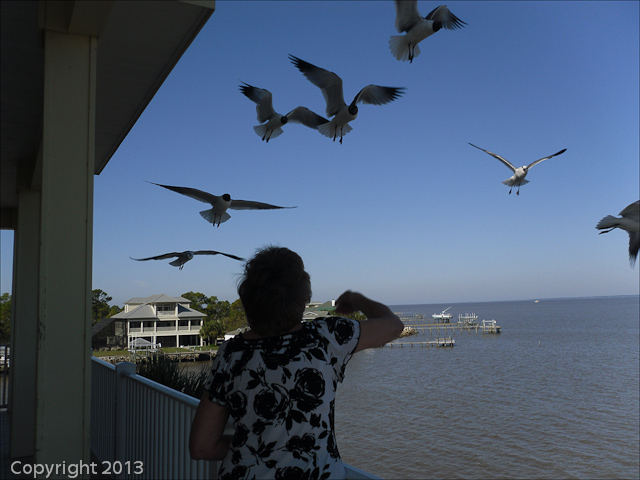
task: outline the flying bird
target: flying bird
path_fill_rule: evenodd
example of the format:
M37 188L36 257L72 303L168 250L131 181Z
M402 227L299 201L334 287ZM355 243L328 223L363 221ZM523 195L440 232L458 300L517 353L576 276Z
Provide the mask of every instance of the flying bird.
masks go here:
M220 197L194 188L164 185L151 182L147 182L176 192L204 203L209 203L213 208L201 211L200 214L203 218L214 225L220 226L220 224L226 222L230 217L226 209L243 210L255 210L274 209L295 208L297 207L283 207L260 202L241 200L232 200L229 194L224 194Z
M268 90L252 86L243 82L245 84L239 86L242 93L251 100L256 103L257 118L261 125L257 125L253 127L255 132L264 141L268 143L270 139L275 138L283 133L282 126L289 121L302 124L310 128L315 129L320 125L329 121L325 118L319 115L305 107L299 106L285 115L276 112L273 107L272 98L272 93Z
M623 218L619 218L609 215L601 219L596 226L597 229L602 230L599 234L607 233L616 228L619 228L628 232L629 236L629 259L632 267L634 266L640 247L640 201L636 201L625 208L618 214Z
M358 103L377 105L387 104L402 95L404 88L386 87L375 85L369 85L361 89L350 104L346 104L344 100L342 79L334 73L311 64L292 55L288 55L291 61L310 82L320 88L326 102L326 115L333 118L328 122L317 126L319 132L335 141L336 137L340 136L339 144L342 144L342 137L353 129L348 123L355 120L358 114Z
M216 251L210 250L206 250L192 251L188 250L183 252L173 252L151 257L141 259L130 257L133 260L139 261L156 260L161 260L176 257L178 258L168 264L179 267L179 271L183 269L185 263L193 259L195 255L223 255L243 262L245 259L237 256Z
M466 23L450 12L446 5L439 6L433 10L424 18L420 16L417 6L417 0L394 0L396 13L395 28L399 33L406 32L406 35L391 36L389 42L391 52L397 60L404 61L409 60L410 64L420 53L418 43L443 28L451 30L463 27Z
M541 162L545 160L564 153L567 149L564 149L554 154L537 160L528 165L517 168L507 160L501 156L481 148L469 143L472 146L481 150L499 160L515 173L514 175L501 183L511 187L508 194L510 194L514 186L518 187L517 194L518 196L520 187L530 182L525 179L529 169Z

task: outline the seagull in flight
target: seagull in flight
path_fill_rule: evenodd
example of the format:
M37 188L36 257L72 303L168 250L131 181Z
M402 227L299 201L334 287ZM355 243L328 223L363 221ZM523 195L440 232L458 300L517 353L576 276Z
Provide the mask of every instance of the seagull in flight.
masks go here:
M439 6L433 10L424 18L420 16L417 6L417 0L394 0L396 15L395 28L399 33L406 32L406 35L391 36L389 42L391 52L397 60L404 61L409 60L410 64L420 53L418 43L443 28L451 30L463 27L466 23L450 12L446 5Z
M173 252L146 258L137 258L129 257L133 260L139 261L156 260L161 260L176 257L178 258L168 264L179 267L179 271L183 269L185 263L193 259L195 255L223 255L243 262L245 259L237 256L212 250L204 250L192 251L188 250L183 252Z
M199 212L203 218L214 225L220 226L220 224L226 222L230 217L226 209L245 210L254 210L294 208L297 207L283 207L260 202L241 200L232 200L229 194L224 194L220 197L194 188L164 185L151 182L147 182L173 191L189 197L204 203L209 203L213 208Z
M564 149L554 154L537 160L528 165L517 168L507 160L501 156L481 148L469 143L472 146L481 150L499 160L515 173L514 175L501 183L511 187L508 194L510 194L514 186L518 187L517 194L518 196L520 187L530 182L525 179L529 169L541 162L545 160L564 153L567 149Z
M257 119L262 124L253 127L255 132L264 141L268 143L270 139L275 138L283 133L282 126L289 121L302 124L310 128L315 129L322 124L330 121L305 107L299 106L285 115L276 112L273 107L272 98L272 93L268 90L252 86L243 82L239 87L242 93L251 100L256 103Z
M389 103L402 95L404 88L386 87L375 85L368 85L361 89L350 104L346 104L344 100L342 79L334 73L311 64L292 55L288 55L291 61L310 82L320 88L326 102L326 115L333 118L328 122L317 126L319 132L328 137L332 137L334 142L336 138L340 137L339 143L342 144L342 137L353 129L348 123L355 120L358 114L358 103L381 105Z
M629 236L629 259L632 267L634 266L640 247L640 201L636 201L625 208L618 214L623 218L619 218L609 215L601 219L596 226L597 229L602 230L599 234L607 233L616 228L619 228L628 232Z

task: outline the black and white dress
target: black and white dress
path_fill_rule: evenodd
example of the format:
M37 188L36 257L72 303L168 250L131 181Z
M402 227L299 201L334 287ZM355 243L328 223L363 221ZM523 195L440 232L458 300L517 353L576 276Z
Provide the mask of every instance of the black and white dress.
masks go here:
M315 479L344 478L345 474L336 443L334 428L334 409L337 384L342 381L346 365L355 350L360 334L359 322L341 317L328 317L304 324L300 330L280 336L248 340L239 335L220 346L205 385L212 401L229 409L236 430L229 451L219 471L219 479Z

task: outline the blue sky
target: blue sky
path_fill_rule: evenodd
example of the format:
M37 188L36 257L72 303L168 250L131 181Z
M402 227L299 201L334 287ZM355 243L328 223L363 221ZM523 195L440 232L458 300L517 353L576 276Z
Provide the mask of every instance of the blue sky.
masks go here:
M397 61L388 50L389 35L396 35L394 5L390 2L217 1L214 14L167 79L95 183L93 287L106 291L119 306L132 297L164 293L176 296L191 290L233 301L242 263L220 256L195 258L180 271L164 261L134 262L129 257L146 257L172 251L212 249L248 258L263 244L285 245L301 254L312 279L314 300L325 301L350 288L390 304L464 302L639 293L638 265L632 270L627 259L628 234L618 231L599 236L594 226L603 216L617 213L639 197L639 2L447 2L449 9L469 25L459 31L442 30L420 44L422 53L411 63ZM342 146L302 125L287 124L281 136L264 144L252 129L257 123L254 103L239 93L240 81L272 91L275 109L283 114L301 104L325 117L323 95L287 60L288 53L342 76L347 104L367 83L407 88L404 96L385 106L362 105ZM207 205L150 184L144 180L298 208L267 211L228 211L233 218L216 229L199 217ZM518 167L566 148L566 152L532 168L518 197L500 182L512 173L497 160L470 146L468 142L502 155ZM2 231L2 292L11 291L11 232ZM418 2L424 16L439 3Z

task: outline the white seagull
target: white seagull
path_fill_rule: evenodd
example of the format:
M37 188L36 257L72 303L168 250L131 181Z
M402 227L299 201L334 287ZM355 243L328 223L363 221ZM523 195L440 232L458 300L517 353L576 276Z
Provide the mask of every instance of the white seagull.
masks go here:
M636 201L625 208L618 214L623 218L619 218L609 215L601 219L595 228L602 230L599 234L607 233L616 228L619 228L628 232L629 236L629 259L632 267L634 266L640 247L640 201Z
M510 194L514 186L518 187L517 195L519 195L520 186L529 183L529 181L525 179L529 169L541 162L545 160L564 153L567 149L564 149L554 154L537 160L528 165L517 168L507 160L501 156L481 148L469 143L470 145L483 151L504 163L507 167L513 171L514 175L501 183L511 187L508 194Z
M272 93L268 90L252 86L243 82L245 84L239 86L242 93L251 100L256 103L257 119L262 124L253 127L255 132L264 141L268 143L270 139L275 138L283 133L282 126L289 121L302 124L310 128L315 129L320 125L329 121L325 118L319 115L305 107L299 106L285 115L276 112L273 107L272 98Z
M327 123L322 124L317 127L319 132L335 141L336 137L340 136L340 145L342 141L342 137L353 129L348 123L355 120L358 114L357 103L377 105L387 104L402 95L404 88L386 87L375 85L369 85L361 89L349 105L345 104L343 93L343 83L341 78L334 73L311 64L292 55L288 55L291 61L310 82L320 88L326 102L326 113L328 117L334 117Z
M389 42L391 52L397 60L404 61L409 60L411 64L412 60L420 54L418 43L443 28L452 30L462 27L467 24L450 12L446 5L439 6L433 10L424 18L420 16L417 6L417 0L394 0L396 15L395 28L399 33L406 32L406 35L391 36Z
M283 207L259 202L242 200L232 200L229 194L225 194L218 196L193 188L163 185L152 182L147 182L176 192L204 203L209 203L213 208L199 212L203 218L214 225L220 226L220 224L226 222L230 217L226 209L245 210L253 210L295 208L297 207Z
M178 258L168 264L179 267L179 271L183 269L185 263L193 259L195 255L223 255L243 262L245 259L237 256L216 251L210 250L206 250L192 251L188 250L183 252L173 252L146 258L137 258L129 257L133 260L139 261L156 260L161 260L176 257Z

